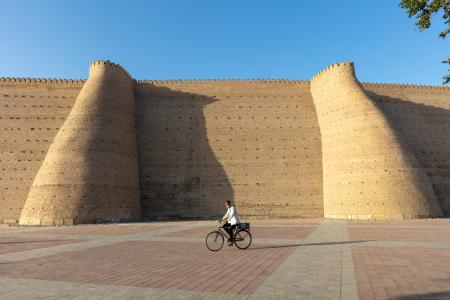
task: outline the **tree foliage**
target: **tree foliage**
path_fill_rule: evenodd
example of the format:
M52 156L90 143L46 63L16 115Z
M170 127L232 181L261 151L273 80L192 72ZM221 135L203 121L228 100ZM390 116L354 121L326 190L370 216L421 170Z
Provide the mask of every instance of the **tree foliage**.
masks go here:
M433 16L437 13L442 13L442 17L447 28L439 33L439 36L444 40L450 32L450 0L401 0L400 7L406 10L410 18L415 17L416 19L416 25L421 31L430 28L431 24L431 20ZM450 74L443 76L444 84L448 84L450 81ZM450 57L446 60L441 62L450 66Z

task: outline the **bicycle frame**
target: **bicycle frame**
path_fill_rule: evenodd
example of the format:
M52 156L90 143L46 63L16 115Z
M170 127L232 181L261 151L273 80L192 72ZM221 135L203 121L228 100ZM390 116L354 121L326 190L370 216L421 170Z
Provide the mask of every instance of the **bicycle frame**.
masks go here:
M218 230L216 231L218 231L223 235L229 239L231 239L230 235L228 233L224 228L222 223L219 223ZM234 235L237 230L237 228L234 228L233 233L233 237Z

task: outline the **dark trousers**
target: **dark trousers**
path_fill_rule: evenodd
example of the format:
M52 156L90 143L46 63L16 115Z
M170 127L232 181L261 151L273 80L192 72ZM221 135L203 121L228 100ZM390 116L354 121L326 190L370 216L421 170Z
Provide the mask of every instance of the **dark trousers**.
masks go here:
M228 223L226 223L222 226L229 235L229 239L232 240L233 236L232 237L235 227L236 229L236 225L232 225Z

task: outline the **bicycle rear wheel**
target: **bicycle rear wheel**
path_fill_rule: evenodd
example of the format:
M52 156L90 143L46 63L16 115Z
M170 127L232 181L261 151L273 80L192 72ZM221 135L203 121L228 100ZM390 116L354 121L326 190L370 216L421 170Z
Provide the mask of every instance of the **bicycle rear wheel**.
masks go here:
M224 238L221 232L219 231L214 231L210 233L209 233L206 238L206 245L208 249L212 251L216 251L220 250L223 246L224 242Z
M250 232L244 229L241 229L235 233L234 239L234 243L237 248L242 249L246 249L250 246L252 241L252 237Z

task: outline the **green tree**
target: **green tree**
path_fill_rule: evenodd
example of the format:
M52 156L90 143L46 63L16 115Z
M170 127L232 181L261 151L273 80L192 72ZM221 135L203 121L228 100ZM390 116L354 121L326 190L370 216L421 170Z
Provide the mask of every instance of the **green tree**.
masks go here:
M410 18L415 16L416 20L416 25L421 31L427 29L431 26L431 18L437 13L442 13L442 17L447 27L444 31L440 32L439 35L444 40L450 32L450 0L401 0L400 7L406 10ZM443 76L443 84L448 84L450 81L450 74L446 74L448 75ZM450 57L446 60L441 62L450 66Z

